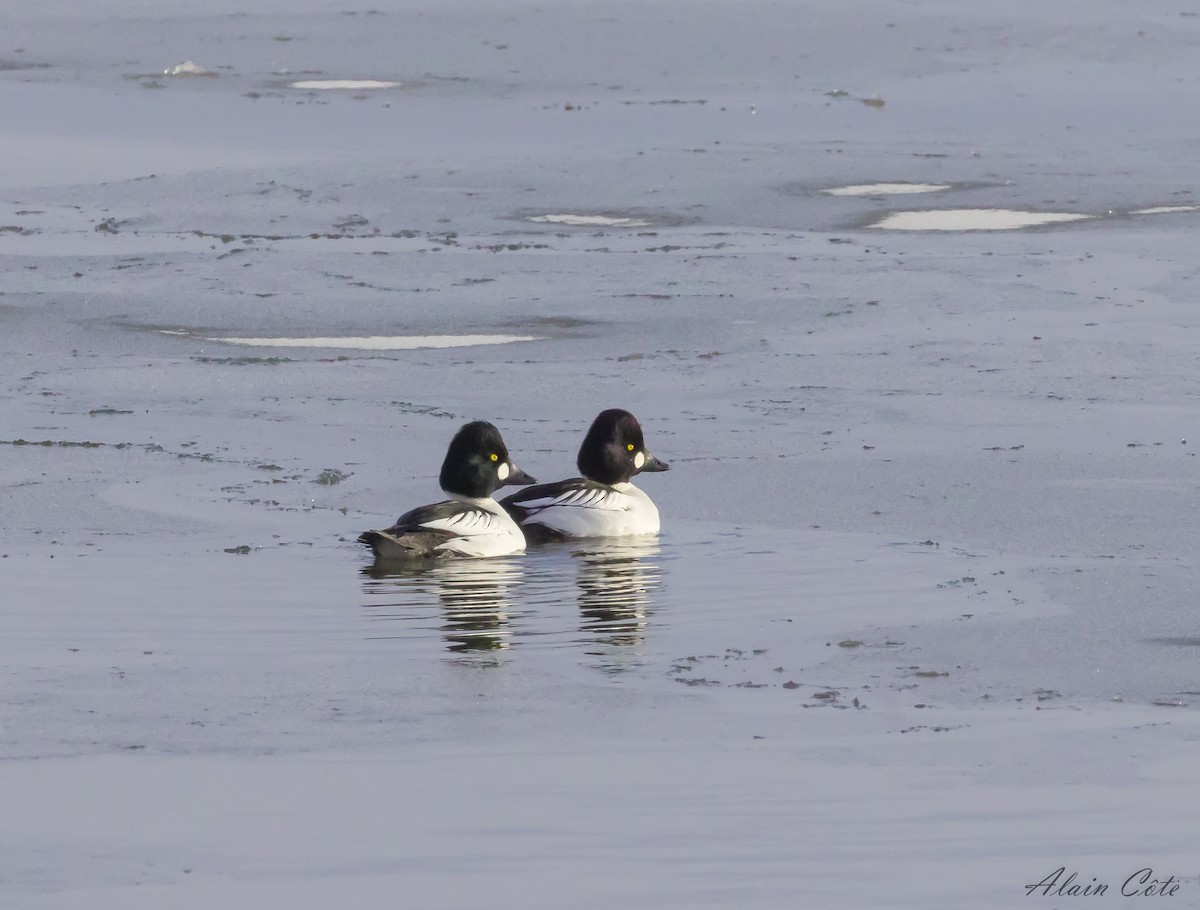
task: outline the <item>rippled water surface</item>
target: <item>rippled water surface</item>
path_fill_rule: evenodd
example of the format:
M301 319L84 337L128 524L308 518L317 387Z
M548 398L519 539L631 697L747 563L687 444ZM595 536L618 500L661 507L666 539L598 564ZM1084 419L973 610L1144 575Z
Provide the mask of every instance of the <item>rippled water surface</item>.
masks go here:
M62 554L5 580L15 593L3 645L10 658L36 652L46 661L36 676L20 676L1 747L11 755L60 754L124 744L166 750L273 750L293 738L306 749L352 737L380 736L379 720L439 726L447 712L479 712L478 698L500 687L516 710L569 713L595 684L616 684L631 697L653 701L688 691L769 690L823 706L866 705L919 683L936 688L946 680L950 655L917 655L900 630L1035 615L1041 607L1024 601L994 559L940 550L930 541L895 545L864 536L679 522L658 539L556 544L532 549L524 556L485 560L445 560L405 567L371 565L366 549L288 546L146 562L108 543L100 553ZM1009 687L1010 681L974 674L972 688Z
M365 606L380 638L427 641L435 631L441 634L450 653L499 651L515 647L575 647L617 672L644 647L647 624L663 606L663 555L656 539L651 541L567 546L541 552L533 556L470 561L445 561L406 570L370 569L371 581L364 583Z

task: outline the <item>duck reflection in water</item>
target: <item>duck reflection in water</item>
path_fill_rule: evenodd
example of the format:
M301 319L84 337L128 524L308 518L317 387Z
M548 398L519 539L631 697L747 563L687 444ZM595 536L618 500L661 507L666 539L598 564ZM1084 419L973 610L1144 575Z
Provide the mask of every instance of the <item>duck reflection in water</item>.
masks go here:
M377 581L372 586L376 593L401 596L398 601L383 605L396 611L376 614L377 619L411 619L411 610L430 604L432 594L440 601L443 623L439 628L448 650L455 653L472 652L489 652L507 649L512 632L509 625L510 604L509 589L520 581L523 571L519 561L512 557L468 560L416 560L379 563L363 569L364 573Z
M588 643L606 646L604 651L588 650L594 656L613 658L608 649L642 645L647 619L653 613L654 591L661 582L660 548L657 539L643 537L591 542L588 546L573 546L572 553L578 564L577 584L581 620L580 631L590 639ZM605 669L617 670L621 667L605 663Z

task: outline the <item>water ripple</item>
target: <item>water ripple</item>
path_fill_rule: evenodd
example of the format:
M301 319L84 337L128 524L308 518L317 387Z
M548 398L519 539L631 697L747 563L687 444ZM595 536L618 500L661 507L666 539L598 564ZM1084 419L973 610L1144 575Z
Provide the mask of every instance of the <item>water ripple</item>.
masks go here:
M504 650L517 645L547 647L579 646L604 670L620 671L628 659L621 650L642 646L648 620L662 606L664 567L661 544L655 539L575 543L542 547L525 556L482 560L446 560L414 565L373 566L364 570L364 607L372 622L400 624L370 637L422 641L439 636L446 650L455 654Z

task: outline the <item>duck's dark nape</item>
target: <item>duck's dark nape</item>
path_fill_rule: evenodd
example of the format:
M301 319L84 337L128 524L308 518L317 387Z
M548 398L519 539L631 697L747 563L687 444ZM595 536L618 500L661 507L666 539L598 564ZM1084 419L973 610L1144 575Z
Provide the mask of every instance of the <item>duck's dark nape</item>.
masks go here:
M609 485L626 482L639 472L668 470L668 466L646 452L642 428L634 415L623 409L614 408L603 411L594 419L581 445L577 459L577 467L585 478ZM637 463L639 454L643 460L641 464Z
M488 498L505 485L534 483L534 479L513 464L508 450L498 429L488 421L474 421L462 426L451 441L439 475L439 482L442 489L451 494L471 498Z
M495 465L508 462L510 455L496 426L486 421L473 421L460 428L450 442L439 475L439 485L447 492L480 499L498 488Z

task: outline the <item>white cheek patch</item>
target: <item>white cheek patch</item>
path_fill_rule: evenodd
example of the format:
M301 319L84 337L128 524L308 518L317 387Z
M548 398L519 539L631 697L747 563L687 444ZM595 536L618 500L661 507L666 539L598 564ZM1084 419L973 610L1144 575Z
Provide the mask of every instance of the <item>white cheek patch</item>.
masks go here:
M501 481L506 480L510 474L510 469L508 463L502 463L498 469L498 476Z
M643 466L646 460L646 457L644 453L639 451L635 456L634 461L635 467L640 470Z

